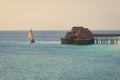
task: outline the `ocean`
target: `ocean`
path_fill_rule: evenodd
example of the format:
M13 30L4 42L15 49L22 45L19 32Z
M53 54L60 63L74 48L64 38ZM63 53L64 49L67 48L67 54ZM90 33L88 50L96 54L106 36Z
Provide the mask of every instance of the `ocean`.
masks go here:
M63 38L67 31L33 31L36 42L32 44L31 45L27 36L27 31L0 31L0 80L120 80L120 44L101 44L83 45L63 44L61 44L60 39L62 36ZM120 33L120 31L93 31L93 33Z

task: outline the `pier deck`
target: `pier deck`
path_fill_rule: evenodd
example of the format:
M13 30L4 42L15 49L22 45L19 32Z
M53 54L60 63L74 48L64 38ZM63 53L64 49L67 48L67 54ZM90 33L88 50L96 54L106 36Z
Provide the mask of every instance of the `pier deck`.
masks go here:
M118 44L119 42L118 36L119 38L120 36L120 34L93 34L94 39L94 43L97 44Z
M93 34L94 37L120 37L120 34Z

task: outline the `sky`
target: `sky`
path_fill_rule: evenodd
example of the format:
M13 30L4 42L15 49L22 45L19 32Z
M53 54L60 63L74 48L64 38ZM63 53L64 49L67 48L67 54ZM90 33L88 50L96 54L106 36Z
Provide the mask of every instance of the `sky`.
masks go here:
M32 28L34 30L68 30L72 28L74 26L83 26L93 30L120 30L120 0L0 0L0 30L28 30Z

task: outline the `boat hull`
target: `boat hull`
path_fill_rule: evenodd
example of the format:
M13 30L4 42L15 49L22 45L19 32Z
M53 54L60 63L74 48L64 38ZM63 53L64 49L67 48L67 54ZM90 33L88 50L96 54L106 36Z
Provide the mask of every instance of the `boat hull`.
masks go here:
M30 43L34 43L35 41L35 39L31 39L30 42Z

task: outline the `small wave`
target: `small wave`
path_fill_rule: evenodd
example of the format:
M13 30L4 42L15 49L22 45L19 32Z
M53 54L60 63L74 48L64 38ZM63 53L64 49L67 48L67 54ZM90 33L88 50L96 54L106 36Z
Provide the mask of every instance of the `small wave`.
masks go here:
M14 44L21 45L27 45L31 43L28 41L13 41L5 42L4 40L4 43ZM34 41L36 42L32 44L60 44L60 41Z
M57 41L37 41L34 43L46 44L59 44L61 42Z

